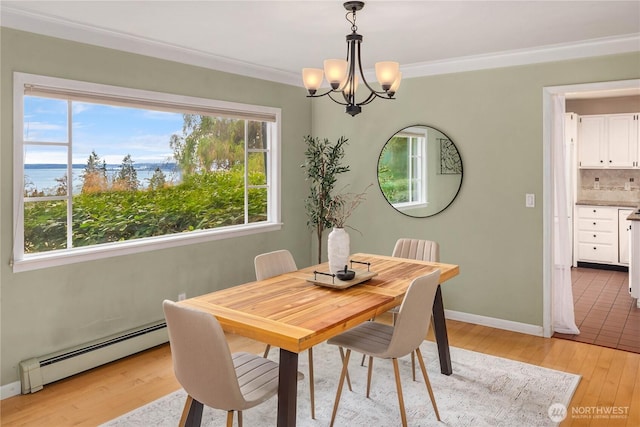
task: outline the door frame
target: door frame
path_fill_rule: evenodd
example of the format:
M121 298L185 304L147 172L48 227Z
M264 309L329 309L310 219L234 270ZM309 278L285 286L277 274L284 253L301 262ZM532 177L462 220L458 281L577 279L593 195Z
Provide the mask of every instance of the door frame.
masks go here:
M584 92L611 91L640 88L640 79L625 80L543 87L543 94L543 337L549 337L553 334L552 325L552 316L551 279L553 271L553 245L555 237L553 230L553 215L554 209L552 193L552 173L553 169L551 137L552 127L552 95L567 95Z

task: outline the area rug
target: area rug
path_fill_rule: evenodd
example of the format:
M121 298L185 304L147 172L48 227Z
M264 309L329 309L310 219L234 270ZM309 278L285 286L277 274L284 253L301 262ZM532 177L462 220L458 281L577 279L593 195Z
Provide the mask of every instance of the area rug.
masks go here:
M425 340L421 347L441 417L442 424L436 420L417 362L416 382L412 381L410 357L399 360L408 422L410 426L459 426L463 427L500 426L556 426L549 413L557 420L558 412L548 411L552 404L562 404L566 408L580 380L580 376L453 347L451 353L453 372L451 376L441 375L435 343ZM361 355L353 353L349 368L353 391L349 391L345 385L336 420L335 426L392 426L401 424L392 365L388 360L375 359L370 399L365 397L367 368L360 366ZM329 426L341 366L339 352L335 346L322 344L314 348L316 419L311 419L307 373L308 366L305 352L299 358L299 369L306 377L298 383L297 426ZM183 390L179 390L104 424L105 427L140 426L177 426L187 396ZM276 426L277 397L258 406L243 412L244 426ZM205 407L202 420L202 426L225 426L226 412ZM269 356L277 360L277 351Z

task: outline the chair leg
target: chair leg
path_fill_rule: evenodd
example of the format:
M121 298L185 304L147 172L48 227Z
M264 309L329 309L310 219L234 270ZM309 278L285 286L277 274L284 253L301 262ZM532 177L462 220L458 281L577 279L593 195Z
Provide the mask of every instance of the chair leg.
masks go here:
M267 344L263 355L264 358L267 358L270 350L271 346L270 344Z
M371 355L369 358L368 371L367 384L366 397L369 398L370 394L370 389L372 374L373 361L373 357Z
M351 353L351 349L347 349L347 351L343 361L343 367L342 369L338 387L334 404L330 425L330 427L333 427L341 395L344 382L348 368L348 364ZM341 352L342 354L342 348L340 348Z
M310 396L311 414L311 418L315 420L315 408L314 385L314 378L313 359L313 355L312 348L308 348L309 370L309 378Z
M242 411L237 411L238 415L238 427L242 427L243 426L243 422Z
M416 380L415 361L415 352L411 352L411 358L412 372L412 376L414 383Z
M232 410L228 411L227 410L226 427L232 427L233 425L233 419L234 411Z
M365 354L362 355L361 364L359 365L364 366L364 364L366 356Z
M347 368L346 377L347 382L349 390L350 391L352 391L352 388L348 371L348 369ZM340 354L342 362L344 363L345 356L344 355L343 348L341 347L339 347Z
M432 404L438 421L440 421L440 416L430 382L428 376L422 355L422 354L419 348L415 350L421 369L425 382Z
M397 391L398 398L400 410L402 422L403 427L407 427L407 423L404 403L400 378L398 363L396 358L393 358L392 360L394 368L394 372L395 376Z

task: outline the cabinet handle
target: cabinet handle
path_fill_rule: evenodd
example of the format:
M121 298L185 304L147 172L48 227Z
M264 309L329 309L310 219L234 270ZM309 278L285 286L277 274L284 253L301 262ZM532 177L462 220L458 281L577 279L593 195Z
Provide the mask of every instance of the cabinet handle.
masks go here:
M598 248L594 247L592 248L595 250Z
M596 222L593 222L594 227L596 224Z
M596 210L594 208L593 212L596 213Z
M594 233L593 237L596 238L596 235Z
M600 163L603 163L603 160L600 160Z

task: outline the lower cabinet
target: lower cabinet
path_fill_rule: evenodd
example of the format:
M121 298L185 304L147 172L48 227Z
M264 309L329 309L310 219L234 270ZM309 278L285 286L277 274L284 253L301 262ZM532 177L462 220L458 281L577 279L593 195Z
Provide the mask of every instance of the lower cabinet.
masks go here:
M576 262L583 262L618 265L628 265L629 261L628 244L628 236L625 222L627 216L633 211L614 207L592 206L578 206L576 210L574 258ZM624 215L623 211L628 212Z
M630 245L631 223L633 222L626 219L634 212L630 209L619 209L618 230L619 241L618 244L618 260L620 264L629 265L630 253Z

